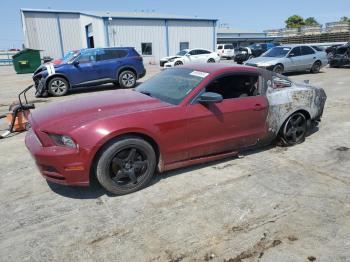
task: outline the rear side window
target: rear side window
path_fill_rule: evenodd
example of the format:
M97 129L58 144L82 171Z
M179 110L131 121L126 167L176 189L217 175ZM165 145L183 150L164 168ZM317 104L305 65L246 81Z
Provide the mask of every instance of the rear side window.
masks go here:
M197 50L197 54L209 54L212 52L205 50Z
M218 46L218 50L220 50L224 48L222 47L224 46L220 45Z
M126 50L102 50L104 51L97 55L97 61L101 61L105 60L116 59L125 57L129 54L128 53Z
M306 55L315 54L315 51L311 48L308 46L303 46L302 45L301 50L302 55Z
M233 49L233 45L224 45L224 49Z

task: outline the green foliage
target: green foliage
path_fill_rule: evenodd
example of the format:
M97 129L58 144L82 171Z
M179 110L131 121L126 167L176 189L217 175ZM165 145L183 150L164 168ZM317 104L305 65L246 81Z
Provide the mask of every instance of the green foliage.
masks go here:
M291 16L285 21L287 29L288 28L299 28L305 25L305 21L304 20L301 16L297 15L292 15L294 16Z
M345 16L344 16L340 18L340 22L348 22L349 26L350 24L350 18L349 18Z
M306 26L318 26L321 24L313 17L309 17L304 20L306 21L304 21Z

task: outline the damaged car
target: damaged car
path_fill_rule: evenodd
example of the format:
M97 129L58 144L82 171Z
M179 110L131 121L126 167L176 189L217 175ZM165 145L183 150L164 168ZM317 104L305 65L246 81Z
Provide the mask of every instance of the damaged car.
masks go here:
M215 52L213 52L209 50L197 48L195 49L185 49L181 51L174 57L170 58L167 62L163 63L163 67L166 68L170 68L190 63L215 63L220 61L220 56Z
M27 133L25 142L41 173L47 180L64 185L87 186L95 178L108 191L119 196L136 191L148 185L156 172L163 172L182 167L235 156L242 150L272 144L275 140L288 147L303 142L311 126L321 120L326 99L326 95L323 89L304 83L296 83L283 76L267 70L245 66L234 66L227 64L191 64L164 71L132 90L115 90L51 104L33 111L29 118L31 128Z
M350 42L347 43L347 44L337 47L331 57L329 57L329 63L330 67L334 67L335 68L347 65L350 65Z
M36 96L45 96L49 94L53 96L61 96L65 95L73 88L99 85L107 83L114 83L122 88L131 88L135 86L137 80L143 77L146 73L143 63L143 59L134 48L130 47L114 48L94 48L84 49L70 56L60 64L47 64L40 67L34 72L33 79L36 89Z

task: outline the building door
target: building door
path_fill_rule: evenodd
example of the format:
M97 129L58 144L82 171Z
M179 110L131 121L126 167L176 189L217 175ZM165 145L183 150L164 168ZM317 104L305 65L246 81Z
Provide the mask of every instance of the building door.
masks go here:
M86 31L87 47L90 48L94 48L94 40L93 31L92 24L90 24L85 27Z

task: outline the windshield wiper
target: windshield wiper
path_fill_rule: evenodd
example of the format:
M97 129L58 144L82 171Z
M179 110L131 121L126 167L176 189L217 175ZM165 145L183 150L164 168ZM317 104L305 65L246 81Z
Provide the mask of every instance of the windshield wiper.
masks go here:
M145 95L152 97L151 93L147 91L141 90L143 91L137 91Z

